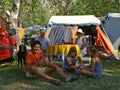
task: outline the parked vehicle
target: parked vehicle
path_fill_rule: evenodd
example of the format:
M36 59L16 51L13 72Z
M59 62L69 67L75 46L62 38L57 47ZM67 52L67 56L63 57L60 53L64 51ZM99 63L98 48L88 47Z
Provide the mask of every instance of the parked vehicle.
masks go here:
M16 41L14 36L12 36L16 34L16 30L14 29L10 29L9 25L6 21L2 16L1 14L0 16L0 62L1 62L5 60L13 57L14 53L14 49L16 45Z

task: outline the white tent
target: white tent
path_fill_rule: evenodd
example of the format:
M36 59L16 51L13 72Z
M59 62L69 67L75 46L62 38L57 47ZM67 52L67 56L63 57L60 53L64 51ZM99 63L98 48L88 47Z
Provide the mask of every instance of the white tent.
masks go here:
M119 34L120 28L120 13L109 13L105 19L105 23L104 27L105 25L105 30L108 35L109 38L112 43L114 48L117 50L118 49L118 45L120 45L120 32Z
M59 43L57 42L62 43L63 38L65 42L72 40L70 39L72 38L70 28L71 30L71 25L76 26L76 25L81 26L87 26L94 25L96 26L101 24L100 20L96 17L93 15L78 15L80 16L75 15L73 16L52 16L49 21L47 29L48 27L49 29L49 24L51 28L52 27L53 27L52 30L52 31L49 35L50 41L51 39L52 44ZM59 32L60 34L59 36L55 34L58 34ZM60 27L56 27L60 25L61 25ZM74 35L73 37L75 37ZM53 37L50 37L51 36Z
M90 24L95 25L100 25L100 20L93 15L82 15L78 16L52 16L49 21L50 26L52 24L70 24L77 25L75 24L84 25L92 25Z
M69 42L70 39L73 39L73 42L76 38L76 35L75 34L78 28L82 28L86 35L91 35L93 40L92 40L95 45L102 46L104 49L106 53L111 54L117 59L118 59L118 56L116 52L108 38L105 31L103 30L101 26L101 22L98 18L93 15L82 15L76 16L77 15L73 16L52 16L49 21L47 26L46 35L47 36L49 37L52 44L55 44L59 42L61 45L62 41ZM97 38L94 38L95 37Z

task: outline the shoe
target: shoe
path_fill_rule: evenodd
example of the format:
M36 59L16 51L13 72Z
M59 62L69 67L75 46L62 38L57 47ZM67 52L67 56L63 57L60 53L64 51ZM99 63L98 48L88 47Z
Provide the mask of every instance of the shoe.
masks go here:
M76 80L80 78L77 76L72 76L71 81L72 83L75 79Z
M68 79L64 81L66 82L72 82L80 77L74 76L73 76Z
M54 81L51 83L55 85L60 85L61 84L61 80L58 79Z

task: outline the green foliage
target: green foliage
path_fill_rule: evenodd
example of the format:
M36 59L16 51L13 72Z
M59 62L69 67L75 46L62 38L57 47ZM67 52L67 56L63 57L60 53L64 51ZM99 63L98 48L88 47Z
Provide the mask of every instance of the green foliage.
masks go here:
M48 14L48 10L44 9L42 6L40 1L35 0L30 3L28 3L24 1L21 3L20 10L20 17L19 18L23 25L23 27L29 26L32 25L38 25L45 26L47 23L50 17L50 14Z
M22 1L20 5L19 15L18 19L21 24L22 22L22 27L25 27L37 24L38 25L44 26L47 25L49 18L53 15L87 15L91 14L99 17L107 15L109 12L114 13L114 12L118 12L119 5L117 1L119 0L47 0L50 6L50 8L47 8L47 9L43 7L43 4L41 4L41 0L20 0ZM8 0L6 3L6 0L0 0L0 13L4 15L6 17L5 11L8 10L12 11L12 0Z
M12 2L10 1L5 2L7 1L5 0L0 0L0 14L1 14L6 18L7 18L5 12L6 10L10 10L11 12L12 8Z
M107 13L111 12L112 13L117 12L117 8L118 6L115 0L100 0L94 1L96 0L89 0L91 1L87 0L77 0L75 4L71 7L70 14L75 15L85 15L86 14L87 15L92 14L90 15L100 16L98 17L107 15Z
M26 77L25 74L24 69L23 67L19 67L18 68L17 63L12 64L8 64L0 65L0 90L119 90L120 88L120 70L120 61L113 61L109 62L103 61L103 76L101 78L97 79L89 78L85 77L81 77L77 80L73 82L67 83L65 83L62 79L62 84L59 86L57 86L53 85L44 79L40 78L31 78L31 79ZM68 72L64 72L66 73L66 75L72 76L76 76L77 74L72 73ZM55 73L53 73L49 75L55 77L57 78L61 78Z

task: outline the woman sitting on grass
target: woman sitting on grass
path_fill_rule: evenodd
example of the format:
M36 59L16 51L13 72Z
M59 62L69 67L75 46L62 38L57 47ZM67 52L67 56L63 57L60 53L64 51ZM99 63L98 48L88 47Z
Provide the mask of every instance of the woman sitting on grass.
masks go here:
M49 73L56 72L59 76L63 78L65 82L68 82L74 79L73 77L69 77L65 75L61 69L61 68L58 67L58 66L51 63L46 60L48 58L44 58L44 57L41 51L40 52L41 45L39 41L34 41L32 45L31 46L31 51L29 52L28 53L26 57L25 67L26 71L26 75L27 77L32 76L37 76L45 79L56 85L59 85L61 81L59 80L61 79L58 79L51 77L47 75ZM46 66L46 68L44 72L43 73L41 69L39 69L43 66Z
M102 74L102 64L100 59L100 55L98 51L94 45L90 46L87 48L87 53L90 57L91 55L91 63L89 67L80 67L80 71L79 69L80 73L81 74L82 74L86 76L96 78L100 78Z

